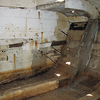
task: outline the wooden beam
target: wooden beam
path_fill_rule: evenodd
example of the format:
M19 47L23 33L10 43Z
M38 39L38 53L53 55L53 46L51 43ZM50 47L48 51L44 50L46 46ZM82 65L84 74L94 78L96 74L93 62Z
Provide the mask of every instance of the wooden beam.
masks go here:
M16 47L20 47L24 44L22 43L18 43L14 44L10 44L9 47L9 48Z
M66 41L64 40L62 41L53 41L51 45L52 46L64 45L66 44Z

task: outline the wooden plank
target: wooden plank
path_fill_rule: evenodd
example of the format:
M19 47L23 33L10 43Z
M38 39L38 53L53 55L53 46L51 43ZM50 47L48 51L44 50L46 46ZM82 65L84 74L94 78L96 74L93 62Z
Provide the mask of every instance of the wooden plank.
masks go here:
M76 100L77 99L73 94L73 96L69 94L68 94L64 91L62 89L58 89L52 92L56 97L63 99L61 100Z
M64 45L66 44L66 41L64 40L62 41L53 41L51 45L52 46Z
M24 100L44 100L39 96L35 97L32 97Z
M39 46L40 48L44 48L49 47L51 46L52 42L47 42L49 43L40 43Z
M72 72L71 81L70 79L70 84L72 84L75 80L77 78L81 76L82 72L84 72L84 71L86 68L90 60L91 55L93 48L93 46L97 32L98 26L98 20L96 19L91 19L90 21L89 19L87 26L80 42L80 44L77 49L77 51L73 57L72 62L73 63L74 63L71 68L74 68L69 70L73 70Z
M22 43L18 43L14 44L10 44L9 47L9 48L16 47L20 47L24 44Z
M65 45L66 43L66 41L64 40L60 41L56 41L44 43L40 43L39 46L40 48L44 48L52 46Z
M40 96L44 99L42 100L63 100L61 98L57 97L56 96L52 94L52 92L48 93L47 93Z
M31 97L31 98L25 100L62 100L62 99L57 97L50 92L48 93L46 93L35 97Z

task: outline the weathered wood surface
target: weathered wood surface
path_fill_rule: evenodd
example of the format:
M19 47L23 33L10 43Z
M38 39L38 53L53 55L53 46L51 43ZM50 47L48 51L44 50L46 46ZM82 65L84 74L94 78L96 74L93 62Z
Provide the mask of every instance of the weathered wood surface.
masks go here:
M71 83L76 79L74 78L79 77L86 68L90 60L91 55L93 48L94 42L97 34L98 24L98 20L95 19L94 21L93 19L89 20L89 21L82 37L81 42L80 40L80 45L79 45L75 54L72 61L72 66L71 64L72 68L74 68L72 72L71 80L70 84Z

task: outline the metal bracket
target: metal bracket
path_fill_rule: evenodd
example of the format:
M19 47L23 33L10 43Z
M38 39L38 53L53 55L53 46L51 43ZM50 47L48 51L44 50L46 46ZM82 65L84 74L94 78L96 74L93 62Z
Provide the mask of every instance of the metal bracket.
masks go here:
M46 55L47 58L51 60L55 65L57 63L55 62L51 59L51 58Z
M61 52L55 48L51 46L52 48L61 54Z
M60 32L68 36L69 35L60 29L58 29Z

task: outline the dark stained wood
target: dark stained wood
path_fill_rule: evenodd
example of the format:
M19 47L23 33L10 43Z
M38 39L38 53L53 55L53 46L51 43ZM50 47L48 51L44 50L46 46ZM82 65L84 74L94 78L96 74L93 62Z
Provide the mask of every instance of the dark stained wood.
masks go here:
M64 45L66 44L66 41L64 40L62 41L53 41L51 45L52 46Z
M20 47L24 44L22 43L18 43L14 44L10 44L9 47L9 48L16 47Z

